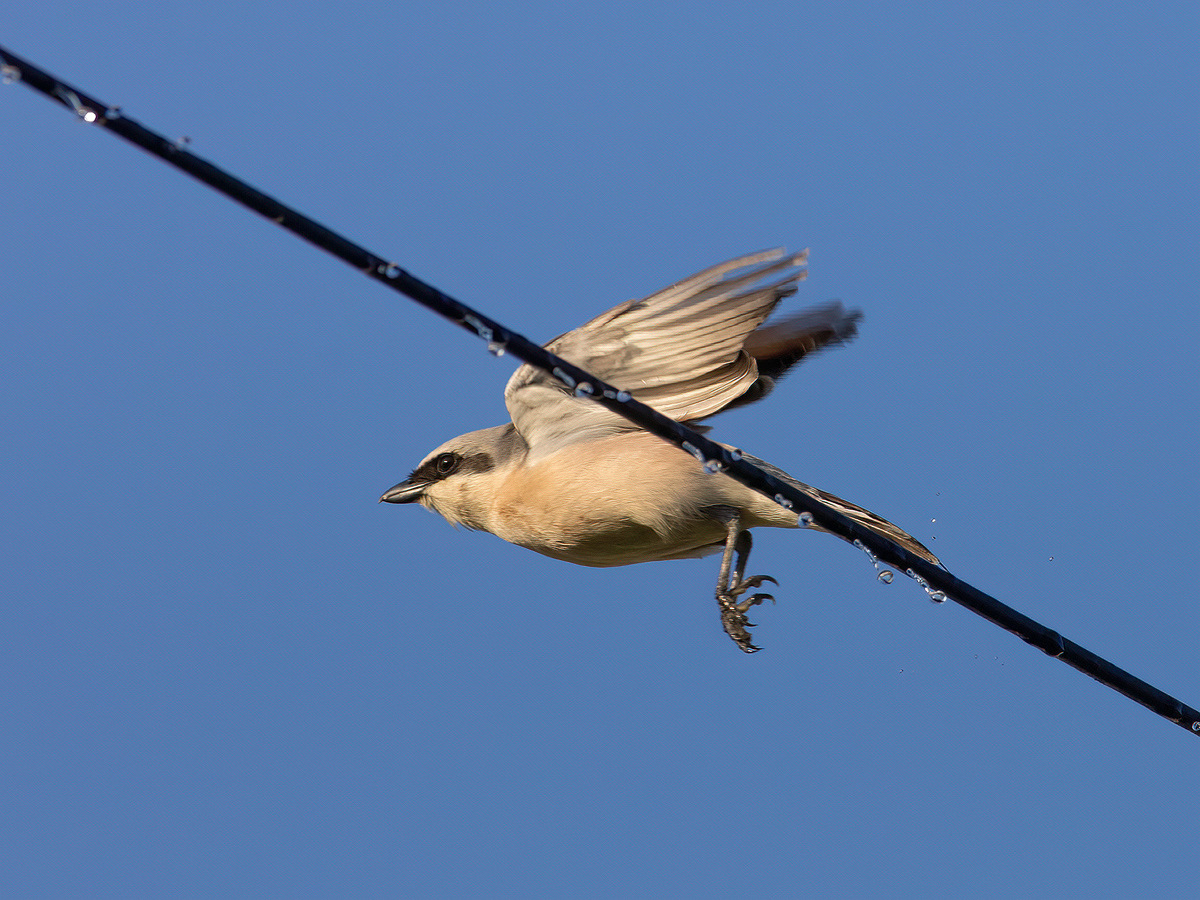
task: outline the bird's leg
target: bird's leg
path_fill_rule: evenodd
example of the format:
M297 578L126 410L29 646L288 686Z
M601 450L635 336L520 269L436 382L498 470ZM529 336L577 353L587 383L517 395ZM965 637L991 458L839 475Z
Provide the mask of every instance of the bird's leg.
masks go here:
M760 648L754 645L747 629L755 626L745 617L749 608L768 600L775 601L771 594L757 593L738 603L738 599L751 588L760 587L765 580L777 585L773 577L760 575L747 578L743 575L752 545L750 530L741 530L739 511L726 507L717 507L713 513L726 524L727 535L716 592L723 628L745 653L757 652Z

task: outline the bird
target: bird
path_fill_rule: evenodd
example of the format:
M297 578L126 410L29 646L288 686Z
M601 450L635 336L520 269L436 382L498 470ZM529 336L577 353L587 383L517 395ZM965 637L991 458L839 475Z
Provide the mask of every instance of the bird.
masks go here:
M697 459L575 391L545 371L526 362L509 379L504 395L511 422L457 436L429 452L406 479L384 492L379 502L418 504L467 529L485 531L546 556L586 566L609 567L722 553L715 596L724 630L744 653L755 653L747 612L774 595L748 592L776 579L766 575L745 576L754 527L801 528L796 514L734 479L707 471ZM820 350L852 340L863 314L832 301L774 321L768 319L807 275L807 251L791 254L778 249L740 256L698 272L644 298L626 301L546 344L545 349L689 427L708 431L700 422L723 411L762 400L797 363ZM742 458L937 566L941 563L925 546L893 523L859 506L800 481L771 464L744 452Z

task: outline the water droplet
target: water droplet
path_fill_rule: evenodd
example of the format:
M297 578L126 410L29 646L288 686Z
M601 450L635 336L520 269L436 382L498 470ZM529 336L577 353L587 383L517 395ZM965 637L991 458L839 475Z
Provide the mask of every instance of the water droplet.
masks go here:
M487 347L489 353L497 357L503 356L506 350L506 346L504 342L498 341L490 341Z
M945 593L930 586L927 581L910 568L906 570L906 574L920 585L925 591L933 603L944 603L947 598Z
M1192 722L1191 729L1195 732L1200 732L1200 721Z
M701 450L697 447L689 442L686 441L681 444L682 449L683 449L697 459L702 465L706 463L706 460Z
M729 452L731 458L735 461L740 461L743 457L742 451L736 448L732 448Z
M807 511L799 513L798 524L802 527L812 527L814 519L812 514Z
M936 518L932 518L934 519L931 519L931 523L936 523Z
M879 561L875 554L860 540L856 539L853 543L859 549L867 554L877 572L877 580L885 584L892 584L894 577L894 572L881 566ZM909 574L913 574L910 569Z
M6 64L0 67L0 75L5 85L10 84L20 79L21 75L20 70L14 66Z
M464 322L475 330L480 337L485 341L490 343L494 337L492 329L478 318L470 313L464 316Z
M574 388L576 383L574 379L566 373L560 367L555 367L552 371L552 375L558 379L569 388Z
M785 509L789 510L793 508L794 504L782 494L776 494L773 499L779 505Z
M588 382L581 382L574 388L574 393L576 397L592 396L595 392L593 386Z
M725 468L724 463L719 460L711 459L704 463L704 468L707 473L714 474L722 472Z
M623 390L619 390L616 395L617 402L625 403L631 399L631 394L628 392Z
M83 105L80 99L76 93L65 86L59 85L54 90L54 95L64 103L72 108L79 117L87 121L95 121L95 113ZM86 118L90 112L93 117L89 120Z
M394 263L381 264L378 271L388 279L393 279L398 278L402 270L400 266Z

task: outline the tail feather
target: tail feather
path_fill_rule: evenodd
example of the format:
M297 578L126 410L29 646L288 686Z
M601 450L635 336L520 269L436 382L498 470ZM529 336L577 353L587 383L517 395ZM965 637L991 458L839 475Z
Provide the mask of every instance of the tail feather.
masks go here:
M910 552L936 565L941 566L940 560L927 548L915 538L891 522L859 506L832 494L801 482L776 466L748 454L743 454L747 461L826 504L861 525L894 542ZM826 530L814 525L815 530Z
M750 334L745 341L744 350L755 359L759 378L739 397L725 408L730 409L758 401L771 392L778 381L803 359L829 346L848 342L855 337L862 314L859 310L846 310L840 302L833 301L779 320L769 320Z
M846 343L855 337L862 314L859 310L846 310L840 302L833 301L811 308L776 321L767 321L748 336L744 349L756 359L761 374L776 381L803 358L829 345Z
M940 560L915 538L891 522L857 505L822 490L807 485L799 484L800 488L845 515L849 518L899 545L910 552L936 565L941 566Z

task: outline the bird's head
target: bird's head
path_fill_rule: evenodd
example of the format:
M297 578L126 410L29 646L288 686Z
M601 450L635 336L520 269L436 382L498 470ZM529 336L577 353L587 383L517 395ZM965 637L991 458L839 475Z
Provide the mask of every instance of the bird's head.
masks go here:
M380 501L399 504L418 503L436 512L453 524L473 529L487 529L487 520L496 479L522 459L526 450L525 443L512 425L508 424L465 434L446 442L429 453L405 480L389 489L380 497Z

